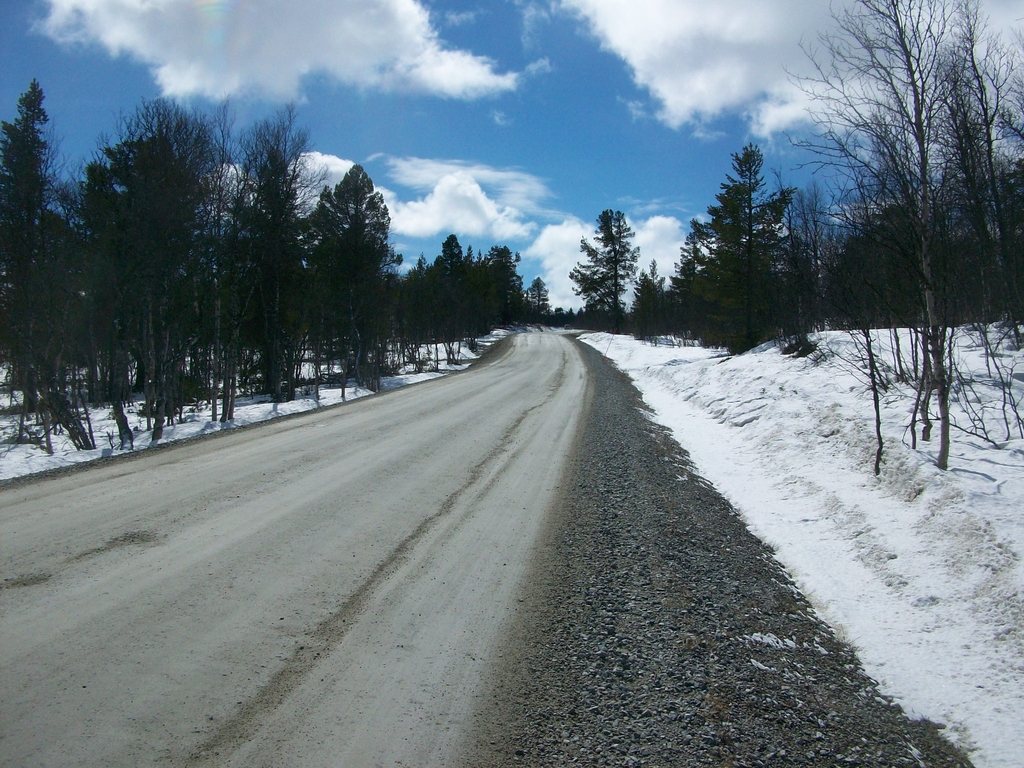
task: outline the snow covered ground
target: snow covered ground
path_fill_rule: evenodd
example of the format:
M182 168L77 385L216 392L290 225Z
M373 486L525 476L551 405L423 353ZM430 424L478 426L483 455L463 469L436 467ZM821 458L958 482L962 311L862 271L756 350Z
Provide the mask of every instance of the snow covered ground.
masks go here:
M954 432L949 472L934 468L937 440L912 450L903 443L914 395L906 387L889 389L882 404L886 454L880 478L873 475L874 438L872 405L862 375L850 361L855 343L844 333L818 336L824 355L794 360L770 345L739 356L696 347L650 346L625 336L589 334L582 337L632 377L658 422L669 428L702 474L729 498L755 534L770 545L823 618L858 649L867 670L908 713L947 725L947 735L967 750L978 768L1024 766L1024 461L1024 440L999 434L996 445ZM973 398L977 407L995 392L984 385L985 367L979 348L964 338L960 352L980 381ZM1002 359L1011 371L1024 372L1024 353L1012 352ZM992 436L998 434L999 408L989 408ZM876 339L887 352L886 332ZM1024 394L1018 377L1016 395Z
M17 416L0 416L0 480L62 467L120 453L117 427L110 408L102 408L90 413L97 450L77 451L63 433L53 436L53 456L37 446L13 443L18 421ZM294 401L274 404L267 396L236 398L235 419L228 425L210 421L211 411L209 402L193 408L186 408L184 421L165 427L162 443L194 437L198 435L231 429L269 419L338 404L343 401L341 388L321 387L319 405L311 392L297 396ZM465 364L449 366L442 359L439 372L407 372L382 380L383 391L442 376L451 371L462 370L486 348L509 333L499 328L488 336L478 339L478 352L474 353L463 344L460 355ZM138 403L125 409L134 432L134 451L150 447L150 433L145 430L146 420L138 412ZM374 394L369 389L351 386L345 389L345 400L352 400Z

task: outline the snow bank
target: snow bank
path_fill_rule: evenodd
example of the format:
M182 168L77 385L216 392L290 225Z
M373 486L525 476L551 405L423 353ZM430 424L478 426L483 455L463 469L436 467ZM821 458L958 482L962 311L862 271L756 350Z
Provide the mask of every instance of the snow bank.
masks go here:
M753 532L770 545L824 619L858 649L866 669L909 714L947 725L947 735L969 752L977 766L1021 766L1024 756L1024 573L1024 440L1011 438L996 445L954 432L949 472L941 472L933 466L937 443L919 443L919 451L902 444L914 398L909 388L891 388L882 403L886 453L880 478L873 475L874 438L872 405L861 371L847 361L853 342L845 333L818 336L822 349L833 354L794 360L770 345L739 356L696 347L649 346L623 336L593 333L582 337L632 377L658 422L669 428L700 470L737 508ZM985 389L981 352L964 340L960 349L980 381L972 396L977 406L995 390ZM883 355L889 353L885 331L878 338ZM1024 354L1009 361L1024 371Z
M13 443L19 421L15 415L0 416L0 480L6 479L63 467L121 453L119 449L118 430L110 407L90 412L93 432L97 446L97 450L77 451L64 434L52 435L53 456L33 445ZM165 427L161 444L234 428L278 417L312 410L371 395L373 391L360 387L347 387L343 395L341 388L321 387L319 404L312 393L305 391L290 402L273 404L268 397L237 397L234 420L226 424L210 421L211 410L209 402L185 409L184 420ZM411 370L382 379L382 392L442 376L454 371L463 370L488 347L508 334L505 329L499 329L477 340L478 352L473 352L464 344L459 351L462 364L448 366L442 350L439 371L416 373ZM139 414L139 403L126 406L126 413L134 433L134 451L150 447L150 432L146 431L146 418ZM18 402L18 393L5 397L12 405Z

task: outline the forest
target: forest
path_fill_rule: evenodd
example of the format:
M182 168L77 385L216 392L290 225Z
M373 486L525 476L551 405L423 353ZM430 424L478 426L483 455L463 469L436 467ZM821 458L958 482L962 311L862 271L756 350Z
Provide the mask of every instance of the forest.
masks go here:
M362 167L355 164L333 189L310 159L310 140L289 107L235 135L227 107L210 114L165 100L147 101L119 121L114 136L78 174L61 174L40 84L33 81L18 101L16 120L3 123L0 135L0 363L11 392L20 393L17 443L34 443L52 453L51 434L59 430L79 449L96 448L88 411L103 404L113 409L122 448L132 441L125 406L137 401L155 442L190 403L212 402L214 421L231 422L238 393L264 393L278 402L294 399L298 388L355 383L376 391L382 377L403 368L436 368L440 356L456 364L460 346L499 325L528 322L566 323L564 312L552 313L545 284L539 277L524 289L519 254L500 244L476 253L450 234L431 263L422 255L406 271L390 242L390 216L383 199Z
M1000 385L1006 436L1024 436L1019 388L1024 372L1014 370L1003 351L1020 349L1024 330L1024 82L1019 49L988 32L976 2L862 0L836 16L836 30L822 35L811 52L814 73L800 80L816 129L794 143L817 173L804 188L785 186L777 172L769 183L761 150L750 143L732 156L732 168L705 216L693 219L673 275L660 276L654 263L636 275L640 256L622 212L606 210L598 221L597 246L580 244L586 260L571 275L587 309L577 321L597 327L630 330L637 338L652 340L668 334L739 353L775 339L791 354L807 355L815 351L809 333L844 329L856 335L874 403L878 433L877 473L881 457L878 401L891 381L914 385L917 395L908 430L911 441L930 440L935 416L939 432L938 467L946 469L951 429L950 397L957 397L969 414L978 410L969 375L957 367L956 334L970 334L985 348L988 372ZM892 333L897 354L884 364L876 353L877 329L909 329L909 338ZM994 441L980 416L958 427ZM631 285L633 300L628 312L623 299Z
M460 347L495 326L529 322L621 331L652 341L667 335L739 353L774 339L793 355L813 354L815 331L846 330L858 337L875 407L893 379L917 389L909 426L911 440L929 440L937 420L940 468L948 462L951 396L970 404L970 383L956 365L956 335L970 332L986 346L991 374L1001 383L1006 431L1024 434L1014 368L1005 366L1000 350L1021 345L1024 326L1024 81L1019 48L988 31L977 2L861 0L835 15L835 25L809 48L810 74L795 79L808 104L811 127L791 140L812 180L798 189L764 166L763 151L752 142L732 155L732 167L705 215L694 218L672 275L660 275L654 262L637 273L642 258L625 213L608 208L599 215L593 239L580 242L581 261L570 275L585 308L577 314L552 309L541 277L524 287L518 254L502 244L475 252L450 234L435 259L406 264L390 243L390 212L363 168L355 164L333 189L310 159L311 139L289 107L236 133L226 106L208 113L164 100L147 101L118 122L112 136L79 172L62 172L39 84L33 81L18 102L16 118L0 129L0 366L10 391L20 393L17 441L49 447L54 429L66 433L77 448L94 448L88 408L109 405L119 425L121 444L131 437L124 405L137 402L155 442L189 403L213 402L213 419L229 422L240 391L290 401L299 388L355 382L375 390L390 372L454 362ZM884 364L876 355L876 329L909 329L892 337L899 354Z

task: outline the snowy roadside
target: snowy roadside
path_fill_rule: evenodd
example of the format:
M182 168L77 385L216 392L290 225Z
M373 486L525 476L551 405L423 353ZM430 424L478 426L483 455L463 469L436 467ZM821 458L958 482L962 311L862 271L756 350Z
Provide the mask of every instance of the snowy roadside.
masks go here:
M17 429L17 416L0 416L0 481L127 452L119 450L118 431L110 408L101 408L89 413L97 446L95 450L77 451L63 433L52 436L54 455L48 455L42 448L28 444L14 444L13 439ZM375 394L365 387L350 386L345 388L344 397L340 387L332 388L321 387L319 404L311 392L305 392L290 402L274 403L266 396L240 397L236 400L235 417L230 423L211 422L211 405L207 402L198 407L186 408L183 420L165 427L161 444L232 429L275 418L335 405ZM417 373L411 370L382 380L382 392L440 377L466 368L488 347L508 335L509 331L499 329L477 340L479 351L473 352L464 344L459 355L465 364L449 366L442 360L439 371ZM135 403L125 409L134 433L134 451L150 448L150 433L146 431L145 417L139 414L139 404Z
M871 402L861 378L837 355L818 362L782 356L777 348L760 348L739 357L696 347L649 346L624 336L588 334L581 337L632 377L658 422L666 426L690 454L699 472L732 502L754 533L772 547L822 617L859 650L864 667L909 714L946 724L949 737L968 751L977 766L1018 766L1024 751L1024 732L1020 727L1024 698L1024 440L1011 440L996 448L979 439L954 434L949 473L933 468L934 444L915 451L901 444L913 399L908 392L891 389L882 407L886 454L881 477L872 475L874 444ZM847 335L835 332L817 340L838 353L851 343Z

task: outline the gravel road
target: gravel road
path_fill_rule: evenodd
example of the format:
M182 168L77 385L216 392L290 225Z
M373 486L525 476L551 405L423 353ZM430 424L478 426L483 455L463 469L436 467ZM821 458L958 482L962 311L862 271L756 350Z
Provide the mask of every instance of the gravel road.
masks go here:
M0 493L0 766L234 765L239 766L428 766L452 764L483 681L504 647L500 631L511 615L530 554L560 486L565 458L571 454L589 388L579 350L564 335L524 333L505 342L486 363L459 374L334 408L50 477L7 484Z
M579 345L594 385L594 399L557 508L535 557L515 623L505 631L510 650L490 680L488 695L475 717L476 732L466 745L462 763L481 766L550 765L752 766L970 766L969 760L942 737L936 724L908 719L900 708L885 700L862 670L853 651L819 620L765 545L750 534L729 504L694 472L675 442L644 416L642 402L629 381L588 346Z
M636 390L592 349L557 334L524 334L504 343L489 362L459 375L331 409L63 474L0 486L0 764L7 766L493 766L554 764L700 766L856 765L969 766L932 724L911 721L879 695L851 652L816 617L765 547L749 533L727 503L693 472L666 433L644 417Z

